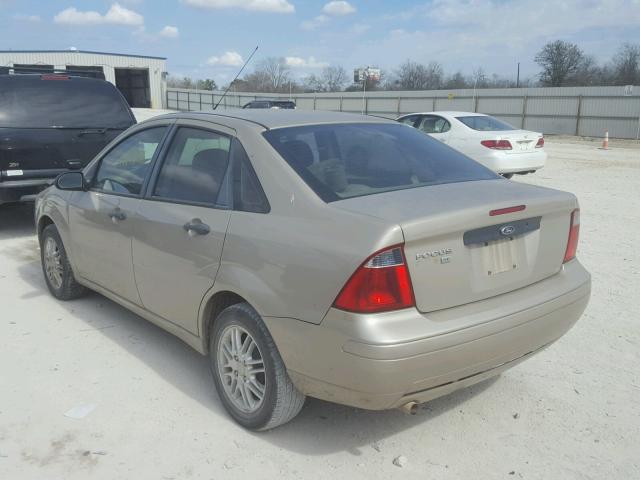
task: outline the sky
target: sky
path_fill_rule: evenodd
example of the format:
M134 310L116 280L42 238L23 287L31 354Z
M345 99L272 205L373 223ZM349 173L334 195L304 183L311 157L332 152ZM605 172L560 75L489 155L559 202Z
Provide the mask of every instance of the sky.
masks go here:
M574 42L601 63L609 61L621 42L640 43L640 0L393 0L306 1L298 0L53 0L0 0L0 50L76 49L167 57L168 72L173 75L215 79L220 85L231 80L255 47L260 46L248 70L263 58L271 56L285 57L296 79L318 72L326 65L341 65L349 72L358 67L375 66L391 72L406 59L424 63L439 61L447 74L459 71L469 75L480 66L486 73L515 78L517 63L521 62L521 78L535 77L539 70L532 57L546 42L558 39Z

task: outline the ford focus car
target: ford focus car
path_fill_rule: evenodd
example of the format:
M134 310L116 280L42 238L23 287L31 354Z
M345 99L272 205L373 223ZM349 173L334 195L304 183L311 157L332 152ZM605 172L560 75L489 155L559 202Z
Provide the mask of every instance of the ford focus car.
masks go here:
M525 174L532 173L544 167L547 157L544 147L544 138L541 133L518 129L509 124L489 115L467 112L449 112L447 111L410 114L399 117L397 121L411 126L448 145L507 178L511 178L515 174Z
M103 150L82 172L67 172L37 198L36 215L44 275L49 291L60 300L71 300L93 289L172 333L208 358L220 399L232 417L248 429L267 430L294 418L307 396L372 410L399 408L415 413L416 405L491 377L544 349L568 331L581 315L590 296L590 276L576 258L580 218L576 197L565 192L511 182L427 135L387 119L327 112L237 110L220 113L181 113L158 117L132 127Z

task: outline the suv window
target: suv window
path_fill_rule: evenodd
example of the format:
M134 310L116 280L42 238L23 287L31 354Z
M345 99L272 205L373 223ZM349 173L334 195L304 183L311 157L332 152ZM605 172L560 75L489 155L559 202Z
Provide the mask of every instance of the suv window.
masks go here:
M436 140L412 128L407 128L397 123L356 123L318 125L273 129L262 133L267 140L310 187L326 202L372 194L439 184L500 178L494 172ZM312 146L305 141L311 133L314 137L319 158L314 155Z
M232 146L232 156L234 168L233 176L234 210L259 213L268 213L270 209L269 205L261 185L247 155L245 150L237 139L234 139Z
M263 109L267 109L271 107L271 106L270 102L266 101L252 101L245 105L243 108Z
M167 127L162 126L147 129L129 136L118 144L101 159L92 187L95 189L111 193L130 195L140 195L143 184L150 170L151 162L159 144L163 137Z
M420 121L417 128L426 133L444 133L450 130L450 123L445 119L441 117L437 116L427 115L429 116L423 116Z
M2 75L0 79L0 127L18 127L41 128L59 127L74 128L127 128L135 123L128 106L120 94L113 85L105 81L92 79L70 77L63 75Z
M229 137L210 131L183 127L178 129L174 137L159 174L154 191L155 197L181 202L211 205L228 205L228 199L218 198L221 191L228 192L228 188L223 188L229 159L230 141Z

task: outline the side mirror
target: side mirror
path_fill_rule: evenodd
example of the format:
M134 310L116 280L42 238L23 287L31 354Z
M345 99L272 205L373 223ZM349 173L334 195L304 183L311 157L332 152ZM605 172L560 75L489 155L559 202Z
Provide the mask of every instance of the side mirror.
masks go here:
M63 173L56 178L55 185L58 189L62 190L73 191L81 191L85 190L85 184L84 177L82 172L74 171Z

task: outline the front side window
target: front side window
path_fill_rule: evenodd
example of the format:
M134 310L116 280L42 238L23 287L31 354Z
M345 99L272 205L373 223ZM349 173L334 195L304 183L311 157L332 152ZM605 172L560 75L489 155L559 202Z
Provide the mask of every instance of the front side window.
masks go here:
M395 123L364 123L360 124L331 124L273 129L263 133L266 139L309 186L326 202L390 191L421 187L438 184L501 178L490 170L453 149L418 131Z
M163 137L167 127L163 126L147 129L129 136L113 148L101 159L92 188L110 193L129 195L139 195L145 180L151 168L151 162L159 144Z
M514 126L490 116L480 115L475 116L461 116L455 118L471 129L479 131L504 131L517 130Z
M210 131L184 127L179 128L173 140L159 174L153 195L160 198L182 202L209 205L228 205L228 200L220 198L222 193L230 190L224 186L229 159L230 140L227 136Z

